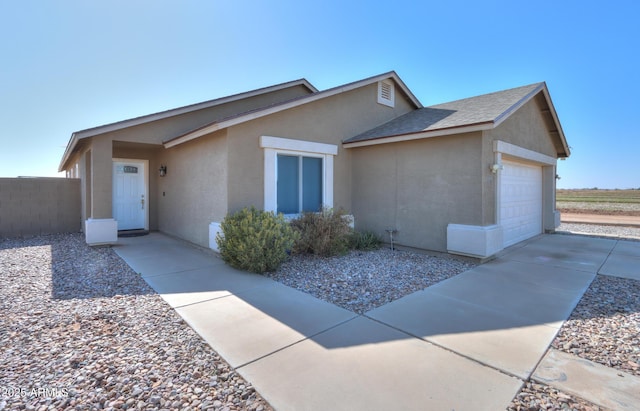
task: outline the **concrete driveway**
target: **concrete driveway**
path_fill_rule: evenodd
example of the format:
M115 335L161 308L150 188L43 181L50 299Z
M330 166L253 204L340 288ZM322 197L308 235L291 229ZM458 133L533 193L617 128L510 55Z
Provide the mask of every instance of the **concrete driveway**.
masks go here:
M526 380L535 374L537 379L604 406L619 409L636 409L640 403L640 378L625 374L624 381L584 360L563 357L548 347L598 272L640 279L640 243L575 236L544 235L509 249L496 259L429 288L412 294L366 313L361 316L261 276L233 270L215 256L157 233L144 237L120 239L115 251L135 270L222 356L277 410L492 410L505 409Z

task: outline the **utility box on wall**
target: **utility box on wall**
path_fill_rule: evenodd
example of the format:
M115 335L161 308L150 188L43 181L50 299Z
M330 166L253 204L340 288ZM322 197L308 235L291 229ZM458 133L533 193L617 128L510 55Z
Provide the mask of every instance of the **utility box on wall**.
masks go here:
M118 238L118 228L117 221L113 219L90 219L85 222L85 235L86 243L91 246L111 244L116 243Z

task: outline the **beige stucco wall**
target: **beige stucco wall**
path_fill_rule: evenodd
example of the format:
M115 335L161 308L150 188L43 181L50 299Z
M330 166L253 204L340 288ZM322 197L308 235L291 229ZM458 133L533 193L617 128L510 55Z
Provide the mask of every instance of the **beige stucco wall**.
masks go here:
M446 251L446 230L448 223L478 226L496 225L497 186L498 176L490 171L490 166L495 163L494 141L499 140L556 158L556 149L541 115L538 101L533 99L518 110L494 130L406 142L362 147L352 149L353 171L353 208L356 219L356 229L371 230L383 238L389 239L385 229L391 228L399 230L395 238L399 244L431 250ZM543 169L543 185L544 223L546 228L552 224L555 201L555 167L546 165Z
M0 178L0 237L26 236L31 235L70 232L79 232L81 224L80 179L40 178Z
M159 153L158 162L167 166L167 176L157 178L158 230L173 235L208 248L208 234L209 224L214 221L221 221L227 213L227 132L223 130L169 149L164 149Z
M85 221L91 212L90 196L90 177L88 180L85 176L90 175L90 153L83 145L69 160L69 167L66 171L75 168L77 163L77 167L78 175L73 178L80 180L79 186L80 194L80 221Z
M334 206L355 214L357 228L371 230L386 239L386 228L398 229L396 237L399 244L440 251L446 251L446 228L449 223L485 226L496 223L497 176L488 170L495 161L492 142L500 140L556 158L556 150L544 124L537 99L530 101L494 130L398 143L348 149L342 147L341 141L377 126L413 109L412 104L397 90L395 108L377 104L377 84L367 86L231 127L169 149L161 148L160 142L211 120L212 116L224 116L226 110L237 113L238 107L217 108L216 113L204 111L110 133L84 140L81 152L69 165L79 162L83 188L90 194L81 197L84 218L111 218L112 158L149 159L149 187L150 227L204 246L208 246L208 224L221 221L227 213L248 206L264 207L264 151L259 145L261 135L333 144L338 145L338 154L334 159ZM545 169L544 208L554 203L555 173ZM167 177L160 178L157 172L161 163L168 167ZM304 94L304 90L291 89L291 97ZM252 100L249 104L264 104L266 100ZM132 144L133 140L152 144ZM545 222L551 215L547 209Z
M91 152L89 149L84 155L84 162L85 166L84 175L84 180L82 181L81 188L82 195L85 202L83 205L83 222L91 216L91 197L92 199L91 192L91 175L92 171L91 162Z
M557 156L556 150L543 119L536 99L532 99L497 127L493 130L485 131L484 137L487 142L491 142L494 140L502 140L521 147L556 158ZM485 145L492 149L492 144Z
M81 181L81 207L83 220L90 218L112 218L112 158L144 159L149 160L149 221L149 226L152 230L160 228L159 195L157 170L161 161L159 153L164 150L160 144L164 141L213 121L242 112L303 96L310 92L303 86L294 86L288 88L176 116L80 140L75 152L67 162L65 172L72 168L78 163ZM172 221L165 227L178 236L182 229L177 228L177 224ZM197 152L193 160L197 161L202 153ZM179 154L183 150L173 150ZM184 191L184 195L192 195ZM167 160L170 156L161 160ZM198 235L193 238L202 237Z
M83 143L87 150L73 158L73 165L77 160L80 165L79 169L83 188L79 200L81 207L83 221L88 218L112 218L112 175L113 159L148 160L148 185L149 229L162 231L203 246L208 246L208 224L213 221L220 221L226 214L226 132L222 131L211 135L167 150L161 145L113 141L109 138L92 138ZM160 177L158 170L161 165L166 165L168 170L166 177ZM92 190L96 185L102 189ZM100 199L100 203L96 203L96 198Z
M494 141L502 141L555 158L557 158L556 148L541 114L538 99L534 98L514 113L506 120L494 129L483 132L483 147L482 151L483 163L482 171L483 177L483 225L496 224L497 190L497 175L492 173L489 168L496 160L494 149ZM543 215L546 221L550 218L555 206L555 170L547 170L543 182L543 200L544 206ZM508 155L502 158L508 159Z
M105 219L112 218L112 178L113 180L112 142L110 139L102 138L94 138L91 142L90 156L91 162L91 173L87 178L91 178L91 213L89 217L95 219Z
M402 245L431 250L446 251L446 228L449 223L476 225L482 224L482 194L481 151L482 137L480 132L397 143L361 147L352 149L353 187L353 209L357 229L373 231L382 238L388 240L386 229L396 229L395 240Z
M352 211L351 152L342 147L341 140L363 132L411 110L413 104L397 89L395 108L377 104L377 84L373 84L232 127L165 150L159 143L182 132L192 130L206 118L210 121L212 114L195 113L114 132L82 140L82 154L78 155L87 195L83 202L87 218L111 218L112 197L112 158L149 159L149 207L150 227L207 247L209 223L221 221L228 212L252 205L264 208L264 151L258 144L263 135L334 144L338 146L338 154L334 159L334 207ZM168 166L167 176L160 178L157 171L161 164ZM305 90L294 88L286 91L292 97L304 94ZM254 101L249 104L262 104L270 97L266 96L259 102ZM219 107L216 116L224 115ZM75 163L75 159L69 162L69 168Z
M391 108L377 103L377 83L323 99L233 127L229 128L229 211L233 212L243 207L254 205L260 208L264 207L264 153L259 144L261 136L270 136L332 144L338 145L338 154L334 158L334 208L342 208L348 211L352 210L351 151L343 148L341 141L370 129L411 110L411 105L397 89L395 107Z

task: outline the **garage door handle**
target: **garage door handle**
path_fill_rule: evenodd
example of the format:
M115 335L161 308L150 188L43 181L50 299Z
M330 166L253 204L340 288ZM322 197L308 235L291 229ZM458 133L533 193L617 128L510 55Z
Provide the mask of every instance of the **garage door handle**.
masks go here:
M141 200L141 209L144 209L144 205L145 201L143 197Z

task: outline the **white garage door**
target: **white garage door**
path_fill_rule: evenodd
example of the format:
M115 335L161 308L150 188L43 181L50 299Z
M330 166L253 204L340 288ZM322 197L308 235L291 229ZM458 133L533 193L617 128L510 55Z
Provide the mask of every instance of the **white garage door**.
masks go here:
M500 195L500 223L503 229L505 247L509 246L542 233L542 167L507 161L502 161L504 167L501 172Z

